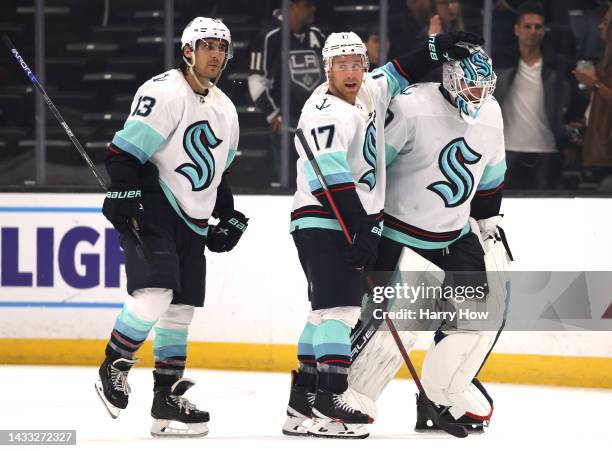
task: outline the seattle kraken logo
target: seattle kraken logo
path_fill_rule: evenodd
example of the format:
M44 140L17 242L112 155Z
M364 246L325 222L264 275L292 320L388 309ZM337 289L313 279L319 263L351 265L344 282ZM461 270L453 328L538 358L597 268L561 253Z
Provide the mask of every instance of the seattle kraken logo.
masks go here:
M460 60L460 66L463 70L465 79L469 81L476 81L483 78L486 78L492 75L492 68L490 62L489 57L481 52L478 52L471 55L470 57Z
M469 164L475 164L480 160L482 156L469 147L463 138L457 138L448 143L441 152L439 158L439 165L440 169L449 182L443 181L430 184L427 188L440 196L443 200L446 207L456 207L466 201L470 196L474 188L474 179L472 174L465 166Z
M370 191L376 186L376 159L377 155L376 146L376 129L375 124L376 115L375 111L366 130L365 138L363 148L363 155L365 160L372 169L368 170L365 174L363 174L359 180L359 183L364 183L369 186Z
M185 151L194 164L186 163L179 166L175 171L184 176L190 181L193 191L200 191L205 189L209 186L215 175L215 160L211 151L224 141L216 137L208 121L199 121L189 126L184 133L183 144Z

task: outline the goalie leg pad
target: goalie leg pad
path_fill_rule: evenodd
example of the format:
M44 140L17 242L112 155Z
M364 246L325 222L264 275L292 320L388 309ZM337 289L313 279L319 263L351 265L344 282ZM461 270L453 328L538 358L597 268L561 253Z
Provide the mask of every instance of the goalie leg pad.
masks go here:
M436 404L451 407L450 412L453 418L457 419L464 415L485 420L489 419L492 413L492 404L488 396L476 386L472 382L495 341L496 332L489 332L448 331L442 334L443 338L434 342L427 351L423 365L422 376L422 382L428 397Z
M377 417L376 402L384 389L395 376L403 363L403 359L397 348L395 341L390 332L378 330L372 337L365 348L352 363L348 378L349 386L347 397L352 405L373 418ZM397 331L408 353L416 342L417 335L409 331Z
M375 419L377 415L376 403L382 392L388 384L395 376L403 364L403 360L393 337L389 331L378 329L370 336L357 333L353 335L353 340L360 340L359 344L353 341L353 361L348 377L349 387L346 394L347 400L361 411ZM398 271L389 282L389 286L399 283L416 286L422 284L434 286L440 285L444 279L444 272L437 266L408 247L404 247L397 264ZM407 352L411 350L417 339L417 335L411 329L419 329L418 321L405 320L396 325L401 340ZM364 331L371 327L373 319L372 312L374 308L380 308L380 304L370 302L362 315L363 326L360 331ZM400 307L401 303L395 306L397 300L393 299L388 304L391 309Z

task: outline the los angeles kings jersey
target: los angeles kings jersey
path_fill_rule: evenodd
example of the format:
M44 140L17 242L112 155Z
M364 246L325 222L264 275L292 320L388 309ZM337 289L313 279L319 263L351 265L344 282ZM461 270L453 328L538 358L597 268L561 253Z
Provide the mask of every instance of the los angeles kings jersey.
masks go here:
M469 231L470 204L475 196L492 196L502 187L506 168L502 115L498 104L493 97L485 102L475 123L470 125L460 117L457 109L443 96L438 83L414 84L406 89L392 101L388 111L385 132L387 159L389 163L387 170L387 187L383 236L403 244L424 249L437 249L446 247Z
M329 86L327 82L318 87L304 105L298 125L302 130L333 196L338 190L355 189L366 215L379 215L384 209L385 183L384 119L390 100L408 85L408 81L398 73L394 65L390 63L367 75L354 105L328 93ZM297 163L297 187L292 208L290 231L302 228L320 228L341 230L340 225L331 212L318 199L323 195L322 188L300 142L296 136L295 143L299 156Z
M207 223L216 202L217 189L224 171L229 167L237 150L239 135L238 117L235 107L229 98L218 88L212 86L204 97L193 91L179 70L170 70L147 81L138 90L131 105L131 112L122 129L116 133L112 141L113 145L137 158L142 163L151 162L159 169L159 184L176 212L197 234L206 235L208 228Z

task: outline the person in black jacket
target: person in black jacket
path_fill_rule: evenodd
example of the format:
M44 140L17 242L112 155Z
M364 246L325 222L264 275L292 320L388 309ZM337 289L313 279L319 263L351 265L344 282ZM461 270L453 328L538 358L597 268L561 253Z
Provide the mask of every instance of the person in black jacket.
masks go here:
M565 125L575 97L575 84L570 75L575 63L571 58L555 53L543 52L542 42L545 34L544 12L540 3L528 2L519 7L514 32L517 38L519 53L512 67L497 70L496 98L502 107L507 155L508 174L506 180L506 187L510 189L552 189L556 187L561 173L561 161L560 152L565 144Z
M290 100L290 112L281 112L282 42L282 18L279 13L275 15L279 22L272 28L264 31L253 44L250 62L250 75L248 79L249 91L253 101L263 114L272 132L272 158L276 179L280 174L280 133L282 120L288 121L292 133L295 129L301 108L314 89L325 80L320 53L325 40L324 34L317 28L313 26L316 8L313 0L291 0L289 20L291 30L290 41L290 53L288 61L291 79ZM291 148L290 183L295 187L295 164L297 157L295 149Z

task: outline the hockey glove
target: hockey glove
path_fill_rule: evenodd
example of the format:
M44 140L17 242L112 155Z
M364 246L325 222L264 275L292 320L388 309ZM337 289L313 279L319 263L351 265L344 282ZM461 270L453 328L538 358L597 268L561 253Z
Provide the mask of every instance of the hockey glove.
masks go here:
M411 84L419 82L429 73L447 61L460 59L469 56L469 50L462 46L456 44L461 43L476 45L484 43L483 39L474 33L455 31L449 33L433 35L429 36L423 46L413 52L395 59L394 64L399 65Z
M206 244L209 250L213 252L228 252L234 248L247 228L248 219L240 212L235 209L229 217L221 218L218 224L210 226Z
M430 52L430 59L442 62L453 60L457 60L468 57L470 53L468 49L456 44L463 43L473 45L481 45L485 42L480 36L473 33L460 31L454 31L446 33L430 36L428 48Z
M102 210L103 214L119 233L124 233L130 230L132 223L132 219L136 219L136 226L137 230L141 230L144 209L142 204L141 189L138 187L124 187L111 187L107 193Z
M345 257L348 264L356 269L368 270L373 269L378 253L378 247L382 229L380 223L365 220L360 222L357 232L353 235L353 243L346 249Z

